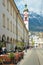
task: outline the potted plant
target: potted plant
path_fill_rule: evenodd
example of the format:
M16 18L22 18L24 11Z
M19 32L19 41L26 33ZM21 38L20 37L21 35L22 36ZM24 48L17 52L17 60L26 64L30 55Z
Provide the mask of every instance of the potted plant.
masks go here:
M12 63L14 63L14 59L15 55L13 52L10 52L9 57L10 58Z
M0 65L4 64L3 63L3 60L1 58L0 60Z

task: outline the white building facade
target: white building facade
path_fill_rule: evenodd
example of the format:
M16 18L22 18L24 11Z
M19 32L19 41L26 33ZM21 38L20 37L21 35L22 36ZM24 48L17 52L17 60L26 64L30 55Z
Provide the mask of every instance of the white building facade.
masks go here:
M5 40L6 45L5 43L7 49L10 50L10 47L12 43L15 48L16 42L17 40L20 41L22 40L20 38L22 37L23 39L23 33L25 35L23 31L23 29L26 29L26 27L25 27L22 19L16 6L13 0L0 0L0 39L1 41ZM26 30L26 35L28 31L29 30ZM18 16L17 17L17 15L18 15Z

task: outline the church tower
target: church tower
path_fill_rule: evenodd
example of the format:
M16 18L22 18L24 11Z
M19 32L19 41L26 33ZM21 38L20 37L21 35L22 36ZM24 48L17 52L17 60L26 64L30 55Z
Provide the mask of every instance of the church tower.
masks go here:
M25 7L23 12L24 18L23 18L25 25L28 31L28 9L26 4L25 3Z

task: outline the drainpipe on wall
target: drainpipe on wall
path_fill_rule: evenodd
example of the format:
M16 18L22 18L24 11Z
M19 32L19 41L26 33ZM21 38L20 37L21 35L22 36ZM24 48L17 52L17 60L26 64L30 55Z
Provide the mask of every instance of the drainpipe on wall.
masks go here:
M18 38L18 12L16 15L16 44L17 46Z

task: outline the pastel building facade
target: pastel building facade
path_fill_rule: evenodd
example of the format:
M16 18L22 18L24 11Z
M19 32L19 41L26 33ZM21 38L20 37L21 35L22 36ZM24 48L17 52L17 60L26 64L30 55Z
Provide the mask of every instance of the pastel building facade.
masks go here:
M25 26L20 14L18 8L16 6L15 2L12 0L0 0L0 41L3 41L4 39L5 43L4 43L8 51L9 49L10 51L10 47L12 43L14 47L13 49L14 49L18 41L19 42L20 41L21 43L21 38L24 39L24 43L26 40L28 41L27 37L28 39L28 31Z

